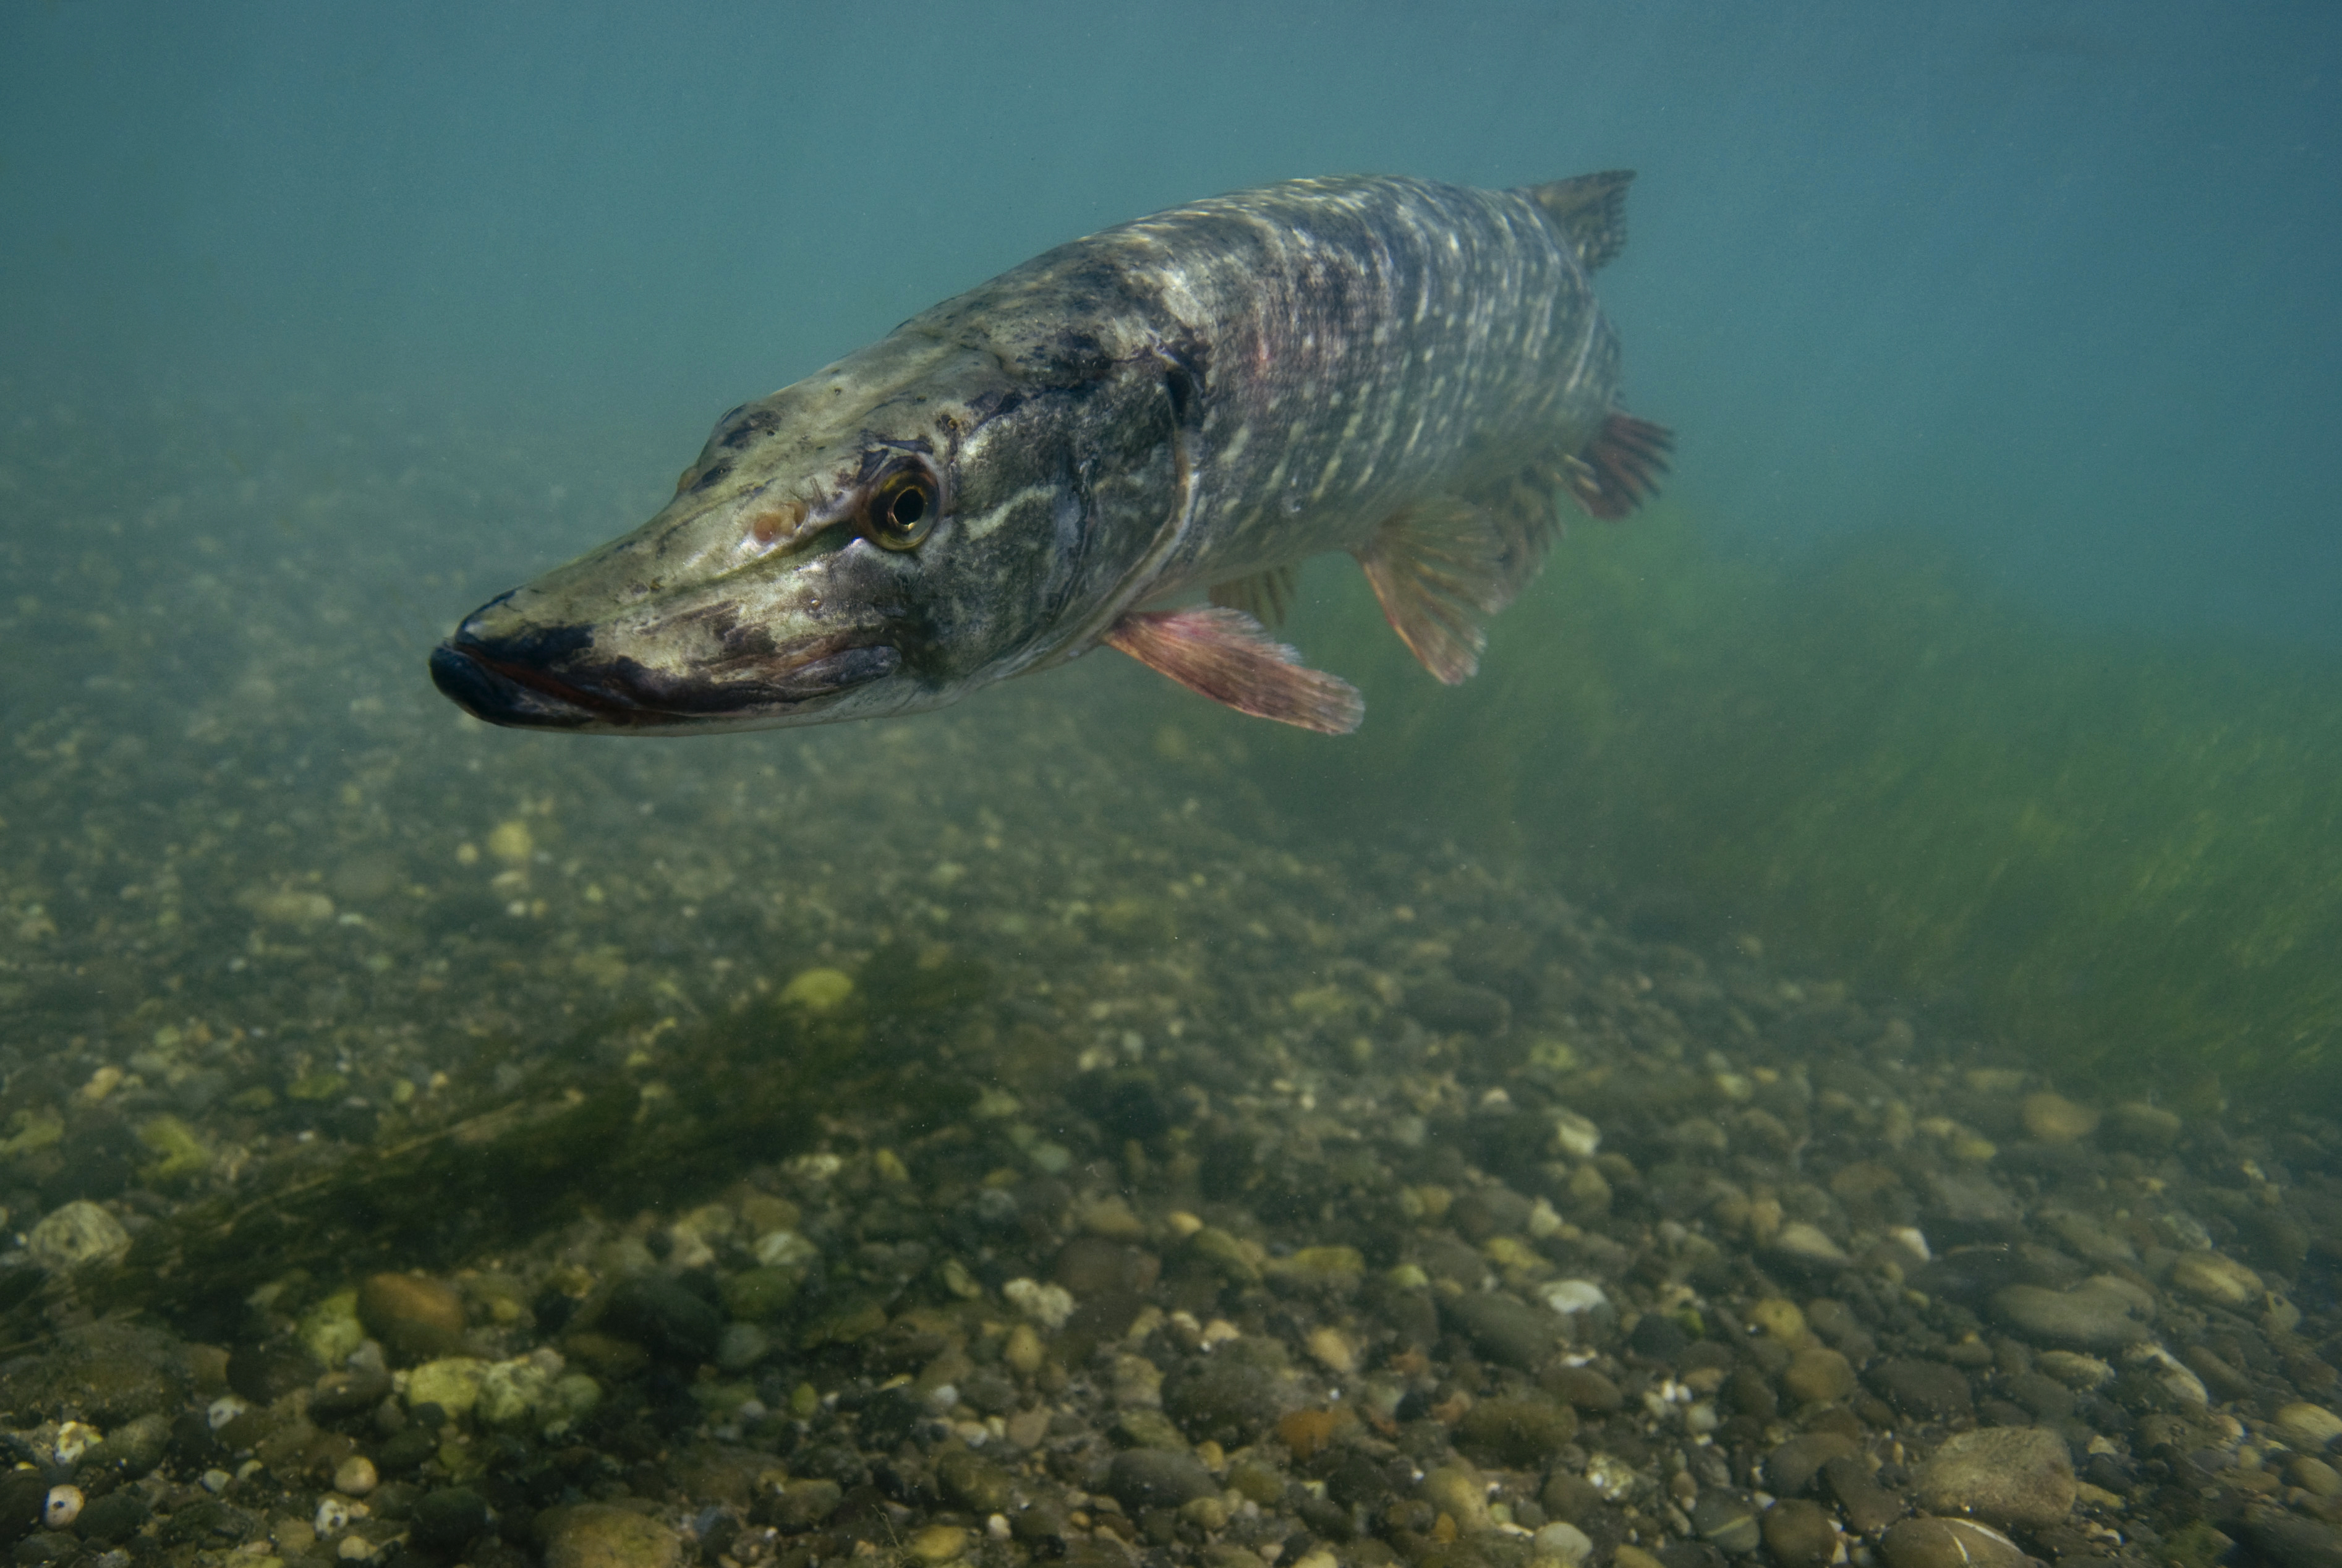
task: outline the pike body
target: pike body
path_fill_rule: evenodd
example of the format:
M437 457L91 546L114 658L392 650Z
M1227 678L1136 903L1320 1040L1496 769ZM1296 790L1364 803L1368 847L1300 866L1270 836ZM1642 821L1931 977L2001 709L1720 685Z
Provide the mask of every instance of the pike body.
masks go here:
M1356 691L1270 638L1302 559L1341 549L1360 560L1393 625L1435 675L1454 684L1476 669L1484 623L1534 575L1556 531L1559 493L1598 517L1624 516L1665 471L1668 433L1619 412L1617 341L1594 299L1589 277L1622 244L1625 173L1502 192L1373 176L1296 181L1186 205L1065 245L923 314L866 349L723 418L666 508L639 530L481 607L432 656L434 680L460 705L496 724L641 734L826 722L926 708L1107 644L1239 710L1333 733L1355 727L1364 709ZM1202 589L1209 605L1161 607Z

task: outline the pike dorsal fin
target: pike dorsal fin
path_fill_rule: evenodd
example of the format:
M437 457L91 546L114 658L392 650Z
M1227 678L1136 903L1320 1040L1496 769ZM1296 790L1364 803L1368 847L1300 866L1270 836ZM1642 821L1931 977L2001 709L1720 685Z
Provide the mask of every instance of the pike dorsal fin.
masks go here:
M1210 585L1207 596L1212 604L1245 612L1268 628L1281 625L1297 590L1298 568L1291 564Z
M1104 642L1191 690L1247 714L1267 718L1326 734L1347 734L1363 719L1364 703L1356 689L1337 677L1301 665L1296 649L1273 640L1251 615L1232 608L1216 606L1126 613L1105 634Z
M1519 188L1519 193L1536 202L1568 240L1586 272L1593 273L1623 251L1626 236L1624 205L1626 188L1636 176L1634 172L1618 169Z

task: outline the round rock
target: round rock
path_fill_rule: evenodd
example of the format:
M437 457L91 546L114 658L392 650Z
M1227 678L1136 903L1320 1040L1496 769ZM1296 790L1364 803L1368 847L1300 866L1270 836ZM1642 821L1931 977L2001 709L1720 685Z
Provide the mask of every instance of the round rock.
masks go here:
M466 1317L460 1293L443 1282L415 1275L385 1273L368 1277L358 1290L357 1313L366 1330L395 1353L411 1359L445 1355L462 1346Z
M1872 1387L1899 1412L1916 1418L1947 1420L1973 1413L1973 1401L1966 1376L1958 1369L1942 1362L1915 1358L1892 1358L1877 1363L1866 1374Z
M2089 1137L2098 1126L2099 1114L2095 1110L2047 1091L2027 1095L2020 1106L2022 1123L2029 1136L2046 1143L2073 1143Z
M415 1502L409 1522L409 1539L417 1547L435 1553L453 1554L487 1530L488 1508L482 1495L466 1488L441 1488L426 1493Z
M2285 1404L2276 1413L2274 1423L2280 1435L2296 1447L2314 1451L2322 1449L2342 1435L2342 1418L2327 1408L2306 1401Z
M1811 1346L1795 1353L1782 1374L1782 1385L1792 1397L1803 1403L1829 1403L1845 1400L1857 1386L1855 1372L1847 1357L1836 1350Z
M604 1503L586 1503L549 1510L538 1518L538 1528L545 1542L545 1568L678 1568L684 1545L677 1533L656 1519L631 1510Z
M2241 1306L2257 1300L2263 1293L2264 1286L2257 1273L2241 1263L2215 1252L2190 1252L2182 1254L2171 1269L2170 1283L2173 1288L2225 1307Z
M2089 1350L2118 1349L2142 1339L2147 1331L2134 1316L2134 1303L2126 1294L2091 1283L2065 1292L2021 1283L2007 1286L1992 1294L1989 1304L1992 1315L2022 1336L2038 1344Z
M1218 1490L1207 1470L1191 1454L1148 1449L1131 1449L1119 1453L1113 1462L1104 1490L1134 1514L1146 1508L1175 1508L1201 1496L1216 1496Z
M1889 1568L2018 1568L2027 1561L2026 1553L1998 1532L1967 1519L1907 1518L1887 1530L1880 1543Z
M2041 1427L1979 1429L1950 1436L1921 1469L1917 1480L1922 1507L1939 1513L1965 1513L1996 1524L2037 1527L2057 1523L2067 1517L2078 1493L2069 1451L2063 1436Z
M1837 1532L1827 1512L1817 1503L1802 1498L1786 1498L1776 1503L1762 1515L1761 1529L1765 1545L1779 1568L1822 1568L1832 1561L1837 1548Z

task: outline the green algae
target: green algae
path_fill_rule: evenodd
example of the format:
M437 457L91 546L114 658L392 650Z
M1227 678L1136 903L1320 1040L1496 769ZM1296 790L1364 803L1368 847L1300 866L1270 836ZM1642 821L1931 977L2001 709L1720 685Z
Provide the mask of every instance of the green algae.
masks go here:
M1315 662L1360 681L1374 699L1367 726L1343 746L1268 734L1278 784L1317 821L1356 834L1427 820L1492 857L1529 857L1656 932L1684 908L1807 960L1904 999L1952 1008L2055 1074L2179 1094L2342 1078L2342 680L2328 659L2215 641L2077 628L2023 604L1928 540L1874 535L1790 571L1723 560L1682 516L1662 513L1623 530L1578 530L1530 594L1496 621L1478 679L1448 692L1412 667L1361 591L1296 630Z

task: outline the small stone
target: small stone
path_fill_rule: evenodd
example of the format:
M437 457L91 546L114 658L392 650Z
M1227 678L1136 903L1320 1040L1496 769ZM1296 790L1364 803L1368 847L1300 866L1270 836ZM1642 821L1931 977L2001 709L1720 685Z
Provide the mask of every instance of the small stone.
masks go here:
M972 1449L951 1449L939 1457L936 1465L937 1478L946 1494L972 1513L991 1513L1007 1506L1013 1480L1007 1472Z
M816 1526L835 1513L842 1502L843 1490L836 1481L822 1478L793 1480L785 1484L772 1502L773 1522L786 1532L801 1532Z
M1594 1543L1584 1532L1565 1521L1545 1524L1536 1532L1532 1539L1531 1553L1534 1561L1560 1563L1566 1568L1577 1568L1587 1561L1594 1550Z
M2191 1252L2182 1253L2170 1273L2171 1287L2220 1305L2233 1307L2257 1301L2265 1292L2260 1277L2251 1268L2217 1252Z
M1533 1371L1552 1355L1561 1338L1562 1326L1552 1314L1499 1293L1471 1293L1438 1303L1442 1322L1469 1341L1486 1359L1524 1371Z
M696 1362L712 1359L720 1343L725 1319L718 1307L676 1279L663 1274L642 1274L625 1279L612 1291L605 1308L604 1323L610 1331L634 1342L656 1356L674 1362Z
M2342 1531L2324 1523L2264 1506L2249 1512L2245 1534L2260 1557L2280 1568L2342 1568Z
M1761 1542L1761 1527L1756 1503L1745 1494L1728 1488L1709 1487L1702 1490L1690 1509L1690 1519L1699 1536L1729 1555L1742 1555L1754 1552Z
M2026 1553L1999 1532L1966 1519L1914 1518L1903 1521L1887 1531L1880 1544L1889 1568L2018 1568L2027 1561Z
M1190 1360L1166 1375L1161 1390L1164 1410L1193 1441L1218 1441L1230 1449L1256 1438L1266 1428L1302 1403L1282 1344L1272 1339L1247 1337L1226 1341L1209 1354Z
M1356 1371L1358 1347L1353 1336L1334 1325L1320 1325L1309 1332L1305 1343L1310 1356L1329 1371L1342 1376L1351 1375Z
M1751 1324L1767 1333L1785 1341L1797 1342L1807 1333L1806 1316L1795 1303L1780 1297L1767 1297L1753 1303L1747 1310L1747 1318Z
M2147 1153L2158 1153L2175 1144L2182 1130L2182 1118L2167 1109L2139 1102L2119 1104L2113 1112L2111 1131L2125 1146Z
M99 1204L85 1200L74 1200L59 1206L33 1226L25 1240L26 1252L34 1263L52 1271L69 1270L88 1263L118 1262L129 1251L131 1237L117 1219Z
M1486 1488L1481 1478L1466 1467L1451 1465L1434 1468L1426 1474L1422 1484L1425 1498L1437 1512L1446 1514L1462 1532L1468 1533L1486 1527L1488 1523Z
M2017 1333L2038 1343L2091 1350L2118 1349L2144 1338L2147 1330L2135 1316L2131 1298L2093 1282L2066 1292L2028 1284L2010 1284L1993 1293L1988 1305L1993 1315Z
M1793 1398L1805 1404L1837 1403L1849 1396L1858 1385L1852 1367L1846 1356L1835 1350L1813 1346L1797 1353L1782 1374L1782 1384Z
M1556 1364L1547 1367L1538 1377L1538 1383L1546 1392L1581 1411L1609 1413L1624 1408L1624 1395L1614 1382L1592 1368Z
M411 1543L426 1551L451 1556L487 1530L488 1507L481 1494L467 1488L451 1487L426 1492L415 1504L407 1524Z
M0 1473L0 1546L10 1545L41 1525L50 1483L37 1470L25 1469Z
M1039 1369L1046 1357L1046 1348L1039 1335L1030 1324L1019 1323L1012 1329L1002 1349L1002 1361L1020 1375L1030 1376Z
M2273 1421L2277 1430L2288 1443L2299 1448L2314 1450L2322 1449L2342 1435L2342 1418L2325 1407L2306 1402L2296 1402L2279 1407Z
M1923 1507L1940 1513L1965 1513L1996 1524L2039 1527L2059 1523L2070 1513L2077 1496L2077 1482L2066 1440L2052 1430L2031 1427L2003 1427L1965 1432L1947 1438L1918 1473L1917 1484Z
M1771 1491L1780 1496L1797 1496L1808 1491L1829 1459L1857 1454L1858 1446L1853 1438L1837 1432L1811 1432L1791 1437L1775 1447L1765 1459L1765 1481Z
M1837 1554L1838 1533L1827 1512L1816 1503L1801 1498L1787 1498L1775 1503L1761 1517L1763 1542L1779 1568L1824 1568Z
M2099 1114L2095 1110L2047 1091L2027 1095L2020 1104L2020 1116L2027 1134L2045 1143L2067 1144L2087 1138L2098 1128Z
M1865 1374L1874 1390L1904 1414L1923 1419L1949 1419L1972 1413L1974 1405L1967 1379L1958 1369L1941 1362L1913 1358L1892 1358L1877 1363Z
M1822 1473L1831 1495L1836 1498L1849 1527L1857 1533L1869 1536L1886 1529L1907 1511L1904 1499L1879 1484L1866 1463L1858 1454L1835 1456L1825 1463Z
M1191 1454L1148 1449L1127 1450L1115 1457L1103 1489L1134 1514L1146 1508L1176 1508L1196 1498L1216 1494L1217 1487L1202 1463Z
M2115 1372L2108 1363L2093 1356L2071 1351L2054 1350L2042 1353L2034 1359L2037 1369L2071 1388L2081 1390L2094 1389L2110 1381Z
M81 1513L75 1529L84 1540L117 1545L137 1534L152 1516L152 1510L138 1488L121 1486L89 1503Z
M1826 1233L1807 1222L1791 1222L1783 1225L1763 1250L1774 1260L1810 1273L1836 1272L1847 1266L1851 1260Z
M2291 1483L2321 1497L2342 1496L2342 1475L2322 1460L2307 1454L2300 1454L2294 1457L2286 1468L2286 1476Z
M86 1500L78 1487L69 1484L60 1484L50 1488L44 1500L43 1523L49 1529L61 1531L72 1527L80 1515Z
M489 1364L480 1359L469 1357L448 1357L425 1363L409 1373L406 1398L410 1409L424 1404L436 1404L450 1415L459 1417L469 1413L479 1401L481 1384Z
M447 1355L463 1345L466 1317L462 1299L455 1288L440 1281L415 1275L385 1273L370 1276L358 1289L356 1313L364 1326L390 1351L403 1358L416 1359Z
M959 1526L935 1524L919 1530L911 1536L907 1544L910 1556L922 1563L939 1564L953 1562L965 1554L970 1543L970 1532Z
M677 1568L683 1555L683 1543L677 1533L654 1517L607 1503L583 1503L552 1509L538 1516L537 1526L545 1542L545 1568Z
M1456 1447L1476 1459L1516 1469L1540 1469L1576 1435L1578 1423L1574 1410L1569 1405L1539 1399L1490 1398L1474 1404L1455 1425Z
M352 1454L344 1458L335 1468L332 1485L335 1491L348 1496L362 1497L373 1492L378 1484L378 1475L373 1461L364 1454Z

